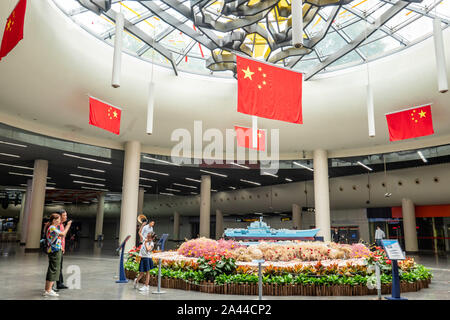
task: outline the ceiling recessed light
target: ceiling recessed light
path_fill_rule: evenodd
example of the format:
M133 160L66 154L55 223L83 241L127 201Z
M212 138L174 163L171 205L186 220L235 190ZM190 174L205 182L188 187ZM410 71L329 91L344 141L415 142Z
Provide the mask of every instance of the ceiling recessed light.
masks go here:
M289 178L285 178L286 181L290 182L294 181L293 180Z
M190 178L184 178L187 180L196 182L201 183L201 180Z
M75 180L72 182L79 184L85 184L97 186L100 186L104 187L105 186L104 184L100 184L88 182L76 180Z
M222 177L227 177L227 175L223 174L221 174L205 170L200 169L199 171L210 174Z
M21 156L12 154L6 153L0 153L0 155L9 157L20 158L20 157Z
M22 169L34 170L35 169L31 167L27 167L14 165L4 163L0 163L0 165L5 166L17 168Z
M13 146L22 147L27 147L26 145L14 143L4 141L0 141L0 143L9 145Z
M74 177L83 178L97 180L102 181L106 181L106 179L102 178L98 178L89 176L85 176L76 174L70 174L70 176Z
M173 163L169 161L164 160L155 158L148 156L143 156L143 158L159 162L166 164L178 166L180 166L179 164Z
M240 167L247 169L251 169L249 167L236 163L232 162L230 164Z
M158 194L165 195L174 196L174 194L170 193L161 192Z
M152 186L148 185L139 184L140 187L152 188Z
M267 175L272 176L276 178L278 178L278 176L274 174L266 172L262 172L261 175Z
M91 158L83 157L76 155L65 153L62 154L65 156L66 156L80 159L90 161L106 164L107 164L111 165L112 163L113 162L99 160Z
M104 173L105 171L106 170L97 169L89 168L80 166L76 167L79 169L92 171L97 172L99 172Z
M107 192L109 191L108 189L96 188L89 187L85 186L81 186L82 189L85 189L99 191L103 191Z
M174 183L172 184L174 185L190 188L195 189L199 188L197 186L185 185L186 184Z
M181 190L174 189L170 188L166 188L166 190L170 191L181 192Z
M250 181L248 180L240 179L240 181L256 185L259 185L260 187L261 184L257 182Z
M230 189L235 190L236 190L236 187L230 186L229 187Z
M144 180L153 182L157 182L159 180L149 178L141 177L139 178L142 180Z
M361 162L359 161L358 160L357 164L365 168L370 171L372 171L374 170Z
M424 156L421 151L417 151L417 152L424 163L427 163L427 160Z
M294 161L293 164L294 164L308 170L313 172L314 170L311 168L307 166L300 163Z
M168 176L170 175L167 173L156 171L149 170L145 169L140 169L140 171L142 171L154 174Z

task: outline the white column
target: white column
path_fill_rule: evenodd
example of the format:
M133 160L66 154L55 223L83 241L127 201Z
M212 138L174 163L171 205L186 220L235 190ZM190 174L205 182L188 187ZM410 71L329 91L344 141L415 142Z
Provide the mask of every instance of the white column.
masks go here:
M131 237L124 248L127 253L136 243L136 230L139 186L139 179L141 144L137 141L129 141L125 143L125 151L123 175L122 197L119 236L119 245L129 234Z
M41 231L46 191L46 185L48 166L48 160L35 160L32 184L31 203L29 221L28 226L25 251L38 251L40 247Z
M292 217L293 225L294 229L300 230L301 228L301 207L297 204L292 204Z
M402 198L402 207L403 225L405 244L405 251L410 252L418 252L418 245L416 225L415 209L414 204L410 199Z
M315 222L316 228L320 228L320 229L317 235L324 237L324 241L331 241L330 224L330 209L329 192L328 169L328 163L327 150L319 149L314 151L313 155L314 165L314 188L315 210Z
M211 189L211 177L208 175L201 175L200 206L200 214L199 237L205 237L210 238L210 203L211 193L210 195Z
M104 210L104 205L105 195L104 193L100 193L97 197L98 200L97 207L96 225L95 230L95 240L98 240L98 236L102 234L103 230Z
M175 212L174 215L173 233L173 239L175 240L179 240L180 226L180 214L179 212Z
M217 209L216 210L216 239L220 239L222 236L224 232L223 219L223 214L221 210Z
M145 190L143 188L139 188L138 201L138 208L137 213L140 214L144 214L144 196Z
M27 184L27 188L25 198L24 211L23 218L23 222L21 222L21 230L20 241L20 245L25 245L28 233L28 229L30 213L31 205L32 183L32 179L28 179Z

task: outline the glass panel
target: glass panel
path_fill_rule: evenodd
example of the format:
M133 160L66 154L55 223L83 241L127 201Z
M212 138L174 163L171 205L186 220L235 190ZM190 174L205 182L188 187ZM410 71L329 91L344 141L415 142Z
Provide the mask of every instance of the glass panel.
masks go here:
M343 47L347 44L345 40L339 35L335 32L329 32L323 40L316 45L315 49L322 55L329 55L337 51Z
M172 49L176 51L181 53L184 49L191 41L192 39L184 34L178 30L173 30L168 36L163 39L160 43L167 48Z
M410 10L406 9L403 9L396 15L389 20L387 21L385 25L391 29L395 29L394 30L402 24L411 19L413 19L419 15L420 14L415 13Z
M371 58L379 55L394 49L398 48L400 45L398 41L389 36L386 36L376 41L370 43L359 48L364 55L369 58Z
M79 24L85 27L94 33L99 35L108 30L115 25L112 21L102 15L103 16L99 16L94 13L90 11L86 12L75 16L74 15L73 20Z
M329 68L331 69L338 66L354 62L362 62L362 60L360 56L354 51L352 51L350 52L334 62L335 63L330 64Z
M146 51L141 57L144 58L150 62L154 61L157 65L158 64L166 66L171 66L171 64L169 60L156 51L152 49L150 49Z
M127 20L133 19L148 11L148 10L138 3L139 2L133 1L122 1L124 2L113 4L111 9L119 13L122 9L122 13L124 14L125 19L129 19Z
M436 6L436 10L439 16L445 17L448 19L450 19L450 1L446 0L448 1L441 1L439 5Z
M421 37L432 33L433 23L432 19L427 17L423 17L418 19L410 24L399 30L397 33L405 38L410 41L413 41Z
M203 59L199 59L191 57L185 57L179 65L179 68L182 70L191 71L197 73L201 73L206 74L204 73L209 73L209 71L205 66L205 60Z
M73 0L54 0L55 3L61 8L65 11L65 13L69 14L72 10L79 9L82 7L77 1Z

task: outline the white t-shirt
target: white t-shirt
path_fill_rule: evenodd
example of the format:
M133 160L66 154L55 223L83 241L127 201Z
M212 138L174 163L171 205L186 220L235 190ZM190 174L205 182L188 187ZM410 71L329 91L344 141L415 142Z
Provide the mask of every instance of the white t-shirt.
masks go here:
M142 244L140 251L139 256L143 258L151 258L152 256L152 251L154 246L154 242L152 240L150 243L150 249L148 252L145 245L146 241L145 240Z
M375 232L375 239L383 239L385 237L385 233L380 229L377 229Z
M150 225L145 225L142 229L142 234L144 241L147 237L148 233L154 232L153 231L153 227L149 226Z

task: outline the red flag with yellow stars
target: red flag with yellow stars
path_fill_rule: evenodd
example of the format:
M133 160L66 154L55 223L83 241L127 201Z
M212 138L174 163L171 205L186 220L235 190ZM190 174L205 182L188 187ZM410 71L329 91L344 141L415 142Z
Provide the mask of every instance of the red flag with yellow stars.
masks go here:
M265 130L259 130L258 128L257 135L258 135L257 142L257 147L255 148L253 147L252 140L252 128L242 127L238 126L234 126L235 128L237 140L237 145L240 147L248 148L260 151L265 151L266 140L265 139Z
M89 124L93 125L116 134L119 135L120 133L121 109L110 105L92 97L89 97L90 107L89 120Z
M302 74L300 73L253 60L237 56L238 102L237 111L243 113L260 117L277 120L300 124L303 123L302 114Z
M386 117L389 131L390 141L395 141L419 137L434 134L434 132L432 120L431 105L425 105L423 106L415 107L397 112L386 114Z
M4 31L1 45L0 50L0 60L4 57L17 45L19 41L23 39L24 20L25 16L27 0L20 0L14 9L11 13L6 23Z

